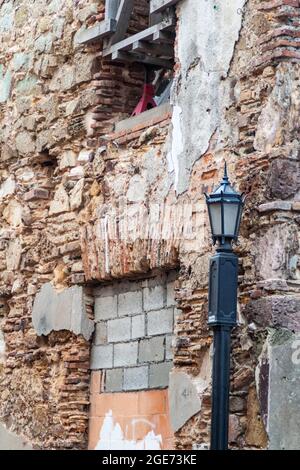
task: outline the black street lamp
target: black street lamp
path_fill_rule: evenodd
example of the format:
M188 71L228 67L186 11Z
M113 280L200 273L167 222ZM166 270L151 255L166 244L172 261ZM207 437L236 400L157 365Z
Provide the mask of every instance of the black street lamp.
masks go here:
M214 245L218 242L217 253L210 259L209 290L209 304L208 325L212 327L214 331L213 369L212 400L211 443L211 450L228 450L229 393L230 379L230 343L231 331L237 324L237 290L238 268L238 257L233 253L232 242L237 241L245 198L243 194L237 193L230 184L227 174L227 168L225 163L224 177L218 188L211 195L205 195L208 209L212 235Z

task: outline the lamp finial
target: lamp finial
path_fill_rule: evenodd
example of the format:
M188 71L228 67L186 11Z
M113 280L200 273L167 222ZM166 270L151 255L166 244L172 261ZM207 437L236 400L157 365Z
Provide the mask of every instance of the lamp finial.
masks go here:
M224 166L224 171L223 182L224 184L228 184L229 182L229 180L227 170L227 165L226 160Z

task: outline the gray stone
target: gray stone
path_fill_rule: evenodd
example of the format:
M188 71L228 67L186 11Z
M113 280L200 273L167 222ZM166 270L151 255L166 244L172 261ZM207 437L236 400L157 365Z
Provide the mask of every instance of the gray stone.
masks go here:
M0 69L0 103L3 103L7 101L10 95L12 83L12 75L11 73L8 69L3 77Z
M0 367L4 364L5 360L5 340L3 332L1 328L1 323L0 325Z
M75 64L74 77L76 85L78 85L84 82L88 82L93 79L94 68L95 62L95 56L91 54L86 53L86 54L81 51L80 54L75 57Z
M159 336L148 339L144 339L140 341L139 346L139 363L150 362L160 362L164 360L165 354L165 336Z
M143 290L143 294L144 308L145 311L153 310L157 310L162 308L164 307L165 293L165 287L162 285L158 285L154 287L148 287Z
M49 33L42 35L37 38L34 43L34 50L39 53L46 53L50 52L52 47L53 41L53 35L52 33Z
M106 371L105 390L107 392L118 392L122 391L123 385L123 369L121 368L119 369L114 369L108 370Z
M22 95L22 97L26 96L27 95L31 95L35 94L38 89L40 92L40 87L39 87L37 78L29 75L24 78L24 79L19 81L15 87L15 89L18 95Z
M82 334L85 339L89 340L94 330L94 322L88 318L85 306L83 288L78 286L74 286L61 292L56 292L51 283L48 283L43 285L40 291L35 297L32 314L33 325L38 335L47 335L52 331L57 331L66 330L71 331L78 335Z
M112 319L117 317L117 296L115 295L116 296L96 297L95 302L95 320L96 322L102 320Z
M24 155L35 152L35 144L33 140L32 135L28 132L24 131L18 134L17 134L15 142L16 143L16 147L19 153Z
M95 336L94 343L97 345L102 345L107 343L107 323L105 322L98 322L100 323L96 323L95 332Z
M137 291L126 292L119 294L118 299L118 316L133 315L141 313L142 313L142 292L137 290Z
M128 201L138 203L136 202L141 202L145 200L146 190L147 187L145 183L146 183L144 179L139 175L134 175L131 179L130 181L128 190L126 196Z
M285 334L286 340L284 341L280 340L277 344L272 337L269 342L269 389L268 420L267 429L269 437L269 446L270 450L300 450L300 436L299 432L300 412L300 335L291 335L288 338Z
M150 365L149 380L149 387L152 388L163 388L168 387L169 383L169 375L171 370L173 366L173 362L162 362L164 363Z
M124 385L123 387L124 391L136 390L147 389L148 387L148 366L141 366L139 367L134 367L126 369L124 369Z
M62 170L66 168L74 167L76 166L77 158L76 153L71 150L68 150L63 153L61 158L59 162L59 168Z
M91 364L90 368L93 370L99 370L113 367L113 345L101 345L99 346L93 346L91 354Z
M10 31L11 31L12 28L14 23L14 9L13 4L12 2L8 2L4 4L3 4L0 10L0 32L4 33Z
M61 17L62 18L54 18L53 23L53 32L56 38L60 39L62 37L64 29L65 23L65 18Z
M267 185L269 191L270 199L285 199L293 197L296 194L300 187L300 166L299 161L295 161L288 159L275 158L277 159L272 160L269 172L269 176L266 180Z
M250 301L246 306L243 313L247 318L249 322L254 321L257 325L267 327L283 327L300 333L300 295L289 295L285 296L273 295L275 296L266 297Z
M108 342L117 342L126 341L130 340L131 334L131 318L127 317L128 318L122 318L108 321Z
M152 311L147 313L147 321L148 319L147 326L148 330L147 332L150 336L163 334L168 333L173 333L173 308L169 308L156 311Z
M179 372L171 372L170 376L170 380L168 393L169 397L170 415L171 425L174 432L178 431L190 418L200 411L201 407L201 401L197 392L197 390L192 381L189 375L183 372Z
M67 212L70 210L69 198L67 193L63 185L61 185L56 191L54 195L54 199L52 200L50 204L49 215L60 214L58 213Z
M71 210L75 210L79 209L82 203L83 199L84 179L85 178L81 178L75 185L70 194L70 204Z
M98 10L98 4L96 3L91 3L91 4L79 10L78 14L77 12L77 17L80 22L82 23L86 21L90 16L97 14Z
M131 338L134 339L141 338L145 336L145 326L146 328L145 321L145 315L143 314L141 315L133 316L132 319L132 331Z
M273 211L278 210L288 211L292 209L292 203L293 202L277 200L279 201L274 201L267 203L262 204L259 206L258 207L258 211L261 213Z
M10 432L4 425L0 424L0 450L10 450L14 451L17 450L32 450L32 448L30 444L25 441L22 437Z
M15 181L12 176L9 176L0 186L0 198L4 198L5 196L13 194L15 191L16 185Z
M20 265L22 254L22 249L20 240L18 238L14 239L13 239L9 242L6 254L6 262L7 268L9 271L13 271L18 270Z
M128 343L121 343L114 345L114 367L120 367L124 366L126 367L133 366L137 364L138 352L138 342L130 342Z

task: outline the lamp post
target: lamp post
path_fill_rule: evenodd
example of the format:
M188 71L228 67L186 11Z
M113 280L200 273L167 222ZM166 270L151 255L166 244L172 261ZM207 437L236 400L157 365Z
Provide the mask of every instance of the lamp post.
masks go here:
M231 185L228 178L226 164L225 162L224 177L217 189L210 195L205 194L211 228L213 243L218 245L217 252L210 260L209 289L209 304L208 325L214 329L213 364L212 403L211 438L211 450L228 450L229 393L230 377L230 343L231 331L237 324L237 290L238 268L238 257L233 253L232 242L237 240L245 198L243 194L237 193Z

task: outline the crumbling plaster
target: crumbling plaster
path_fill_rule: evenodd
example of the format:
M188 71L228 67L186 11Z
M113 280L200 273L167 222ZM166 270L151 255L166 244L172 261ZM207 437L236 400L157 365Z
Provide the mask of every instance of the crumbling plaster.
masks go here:
M178 10L178 23L177 54L180 65L173 88L173 101L174 105L173 118L173 134L172 159L176 164L175 188L179 194L185 192L189 185L189 177L194 164L207 150L212 137L221 124L221 117L230 97L230 83L227 79L236 43L238 39L242 23L245 0L189 0L179 3ZM201 11L201 14L195 15L195 11ZM222 141L221 133L217 138Z

